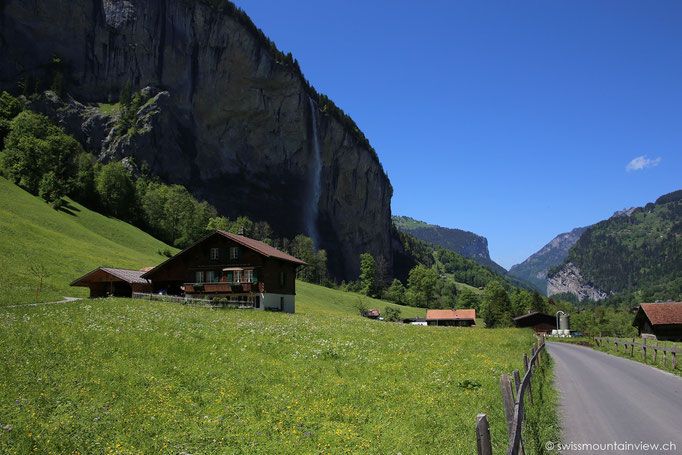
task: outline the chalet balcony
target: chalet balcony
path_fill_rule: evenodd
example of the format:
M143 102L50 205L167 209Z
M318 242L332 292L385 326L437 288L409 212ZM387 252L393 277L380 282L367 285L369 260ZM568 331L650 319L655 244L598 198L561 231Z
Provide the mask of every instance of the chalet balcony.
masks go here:
M215 282L208 282L204 283L184 283L185 294L204 294L227 293L239 293L262 292L264 288L262 283L237 283Z

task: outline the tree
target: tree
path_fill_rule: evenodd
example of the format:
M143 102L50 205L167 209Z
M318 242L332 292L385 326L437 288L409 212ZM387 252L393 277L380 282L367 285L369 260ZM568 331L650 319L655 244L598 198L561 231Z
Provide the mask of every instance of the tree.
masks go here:
M427 267L419 263L409 272L406 296L407 303L413 306L428 308L433 306L438 274L436 270Z
M406 290L404 286L400 280L394 279L389 287L386 292L386 298L391 301L397 304L405 305L406 301L406 295L405 297Z
M39 279L38 291L42 290L43 279L49 277L50 275L49 271L47 270L45 266L41 263L29 262L29 271Z
M82 150L79 144L72 138L64 133L49 121L45 116L28 111L22 111L10 123L10 130L4 142L5 147L0 157L0 166L4 174L15 183L33 194L38 194L41 181L45 174L52 171L58 183L64 187L69 192L73 184L73 176L75 172L74 162L76 157Z
M526 291L517 288L510 294L511 308L512 316L515 317L523 315L529 312L532 305L532 298L531 294Z
M531 311L537 312L546 313L548 310L547 306L543 298L536 289L532 296L530 306Z
M10 123L23 109L21 102L4 91L0 95L0 152L4 147L4 139L10 131Z
M398 308L393 307L389 306L386 306L384 310L384 320L393 322L399 320L401 315L401 310Z
M469 288L464 288L460 294L458 300L458 305L463 309L475 309L477 312L480 311L480 300L478 296Z
M354 303L354 307L359 314L359 315L364 316L364 314L368 311L368 307L364 297L358 296L355 305Z
M384 256L380 255L375 260L375 284L376 290L378 295L381 295L384 290L389 286L388 262Z
M58 179L54 172L52 171L46 173L41 180L39 187L39 194L42 199L51 204L53 208L57 209L61 207L64 202L61 198L65 196L66 192L64 185Z
M121 162L112 162L104 166L96 179L96 188L102 205L107 212L117 218L128 221L130 220L136 201L136 190L129 172Z
M375 261L372 255L368 253L364 253L360 255L360 275L359 279L361 284L361 292L364 294L369 296L374 294L375 290L375 282L376 276Z
M487 328L502 327L508 327L512 325L511 314L511 303L507 293L498 281L493 281L485 287L482 302L483 316Z

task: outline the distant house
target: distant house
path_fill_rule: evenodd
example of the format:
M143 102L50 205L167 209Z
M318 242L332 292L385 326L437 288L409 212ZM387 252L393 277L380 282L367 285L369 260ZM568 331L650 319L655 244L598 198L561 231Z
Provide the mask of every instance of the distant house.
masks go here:
M647 338L665 341L682 341L682 302L667 302L665 303L645 303L641 304L636 314L633 322L633 326L637 327L639 334L642 338Z
M127 297L131 297L133 292L152 292L152 283L147 279L141 277L149 269L138 270L134 270L100 267L72 282L69 286L74 286L89 287L91 298L110 296Z
M295 286L296 268L306 263L271 246L244 236L222 231L214 231L141 276L153 283L153 291L204 299L225 299L258 309L277 310L291 313L295 312Z
M404 323L406 324L426 326L427 324L426 318L416 317L412 318L405 318L400 321Z
M476 323L476 311L473 309L468 309L458 310L453 309L449 310L427 310L426 319L427 325L444 326L470 327L474 327Z
M536 334L547 334L552 332L550 331L557 329L555 317L544 313L536 312L532 312L512 319L517 327L532 327Z

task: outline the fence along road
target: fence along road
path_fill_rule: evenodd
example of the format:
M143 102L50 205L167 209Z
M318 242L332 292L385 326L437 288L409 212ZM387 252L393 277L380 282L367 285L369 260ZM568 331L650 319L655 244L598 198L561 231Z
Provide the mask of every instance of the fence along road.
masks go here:
M555 362L554 374L561 400L560 417L563 434L563 443L628 443L637 444L641 442L664 444L672 442L676 444L676 451L611 451L595 452L563 450L562 454L608 453L635 454L682 453L682 378L641 363L618 357L577 345L547 342L546 346Z

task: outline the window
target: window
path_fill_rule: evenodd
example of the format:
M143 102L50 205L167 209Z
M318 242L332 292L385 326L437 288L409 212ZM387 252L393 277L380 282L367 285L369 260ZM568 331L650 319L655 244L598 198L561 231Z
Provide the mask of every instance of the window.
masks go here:
M204 282L204 278L205 276L203 271L198 271L196 272L195 273L195 282L198 283L202 283Z
M252 283L253 281L253 270L245 270L244 273L244 282L248 283Z
M237 259L239 256L239 247L230 247L230 259Z
M241 271L234 271L234 283L241 283L242 281L242 276Z
M280 288L284 287L285 285L285 271L284 273L283 271L279 273L279 282Z
M212 282L215 280L215 276L214 271L207 271L205 275L206 282Z
M220 256L219 252L219 248L211 248L210 251L210 259L213 260L218 260Z

